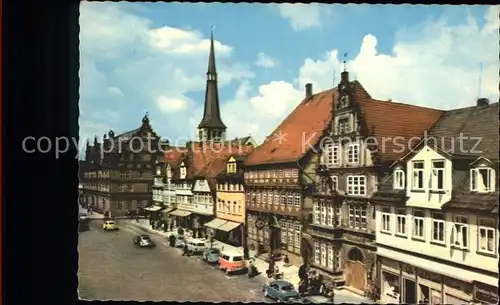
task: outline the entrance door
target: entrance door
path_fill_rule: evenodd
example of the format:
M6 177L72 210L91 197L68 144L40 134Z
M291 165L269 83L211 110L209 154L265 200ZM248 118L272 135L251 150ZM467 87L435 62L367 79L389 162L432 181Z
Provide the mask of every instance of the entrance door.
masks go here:
M411 281L412 280L405 279L405 303L410 304L414 304L416 303L415 286L415 282Z
M348 255L348 259L346 263L345 273L346 277L346 284L358 290L363 291L365 287L366 283L366 272L364 263L362 255L360 249L354 248L349 251Z

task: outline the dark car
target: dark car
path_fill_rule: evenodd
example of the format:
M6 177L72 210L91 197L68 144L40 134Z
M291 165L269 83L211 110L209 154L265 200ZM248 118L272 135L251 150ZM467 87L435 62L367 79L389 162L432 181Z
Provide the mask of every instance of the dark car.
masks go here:
M263 287L264 296L283 302L292 302L293 300L297 300L301 297L298 292L290 282L283 280L276 280L266 284Z
M156 246L156 245L151 239L149 236L149 235L144 234L142 235L141 235L134 237L134 244L142 248L151 248Z

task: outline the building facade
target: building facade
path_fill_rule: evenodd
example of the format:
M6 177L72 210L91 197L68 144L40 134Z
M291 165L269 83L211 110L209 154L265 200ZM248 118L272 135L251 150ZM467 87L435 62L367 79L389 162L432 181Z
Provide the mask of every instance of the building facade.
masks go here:
M151 189L156 159L164 157L160 150L150 151L141 148L140 143L150 143L151 147L164 147L169 144L161 140L151 127L147 114L142 120L141 126L134 130L118 135L111 131L103 137L103 144L99 143L96 138L93 146L87 143L85 166L85 171L83 175L83 196L85 204L91 206L100 213L108 212L116 216L124 215L131 211L137 211L152 204Z
M375 209L370 198L377 189L378 180L388 168L405 150L396 151L393 143L384 139L393 139L398 136L408 139L422 136L426 130L438 120L443 111L373 99L358 81L350 81L348 71L343 71L339 85L332 91L332 115L331 124L327 133L321 140L320 155L318 167L318 183L313 196L313 215L308 233L314 246L313 269L333 279L340 286L345 284L349 289L362 293L373 281L376 276ZM398 126L398 121L405 117L405 127Z
M477 106L448 111L429 132L429 137L393 166L390 175L382 182L379 190L373 198L377 211L376 219L379 277L382 299L388 302L415 303L422 301L431 304L498 303L498 180L498 103L490 105L483 102ZM463 134L468 135L458 141Z

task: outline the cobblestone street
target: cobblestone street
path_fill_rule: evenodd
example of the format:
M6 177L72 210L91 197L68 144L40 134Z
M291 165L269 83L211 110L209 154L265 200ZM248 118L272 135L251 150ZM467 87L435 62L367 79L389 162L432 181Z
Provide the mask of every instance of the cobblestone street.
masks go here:
M91 220L91 230L81 233L79 239L79 293L81 299L92 300L116 300L187 301L217 301L264 302L271 302L263 297L260 289L262 285L258 280L250 280L244 275L227 276L222 272L207 265L196 257L183 257L178 249L174 249L164 245L165 240L150 233L151 238L157 243L157 247L153 249L143 249L135 247L133 243L133 236L145 232L128 225L128 220L119 220L120 231L114 232L104 232L99 226L103 223L98 220Z

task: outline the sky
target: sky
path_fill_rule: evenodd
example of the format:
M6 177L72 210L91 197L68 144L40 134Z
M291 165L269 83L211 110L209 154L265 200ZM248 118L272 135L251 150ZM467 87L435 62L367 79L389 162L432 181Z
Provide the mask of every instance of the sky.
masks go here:
M305 83L312 83L314 94L338 85L346 52L346 66L352 79L357 79L374 98L442 109L460 108L475 105L478 96L489 98L491 102L498 102L499 67L499 6L349 5L327 4L261 4L82 2L80 9L80 143L113 130L117 134L138 128L144 115L148 112L153 129L174 145L183 145L189 139L196 139L196 128L202 117L211 28L214 34L222 119L226 126L228 139L250 135L260 144L305 97Z

